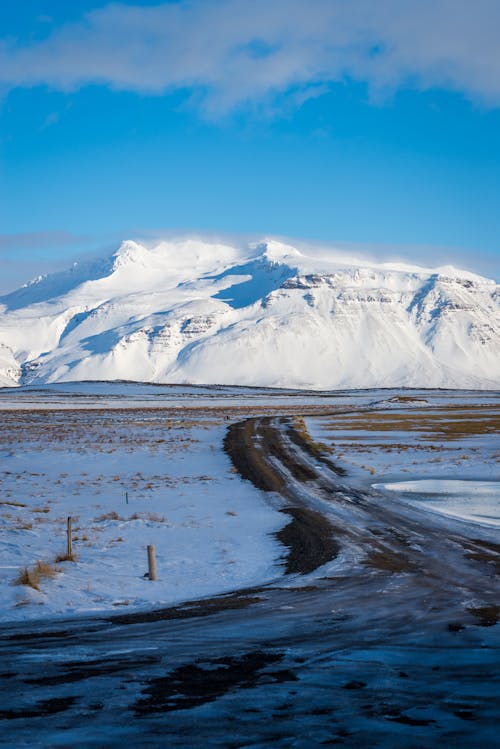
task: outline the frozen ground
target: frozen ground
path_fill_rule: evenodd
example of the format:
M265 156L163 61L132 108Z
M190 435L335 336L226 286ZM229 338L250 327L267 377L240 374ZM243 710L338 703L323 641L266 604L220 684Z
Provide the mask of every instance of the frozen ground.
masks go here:
M408 480L418 478L477 480L498 478L498 443L489 436L498 414L495 393L457 393L442 391L347 391L316 393L244 388L140 385L132 383L72 383L0 391L2 427L0 434L0 527L3 541L0 552L0 617L5 621L65 614L160 606L277 579L283 573L283 548L273 535L286 524L279 497L270 500L235 473L221 447L228 423L253 413L308 409L313 415L306 418L307 429L348 472L352 483L392 488L407 498ZM467 517L481 513L481 507L465 507L463 499L451 494L441 508L450 515ZM38 560L49 566L34 587L15 584L24 569L35 570ZM55 562L65 552L67 516L73 516L75 561ZM159 579L154 583L145 578L147 544L156 546ZM498 493L487 496L489 516L497 514ZM435 500L420 505L435 507Z
M27 612L47 612L47 606L28 604L13 610L27 621L4 622L0 627L0 746L119 748L126 742L139 747L308 749L318 746L399 748L497 746L500 696L499 599L500 550L498 528L446 517L405 501L401 492L373 490L372 484L421 480L498 480L498 399L494 393L379 391L305 395L252 391L196 389L192 402L182 388L146 394L142 386L113 386L93 395L91 386L58 392L19 391L20 410L9 410L7 392L2 415L2 467L21 461L24 469L3 476L2 492L30 496L33 528L15 530L15 518L28 508L2 508L13 515L2 531L16 540L43 538L50 553L63 547L66 505L54 512L49 498L82 503L75 546L79 557L73 567L41 585L45 592L82 568L85 553L96 576L109 554L139 587L156 585L144 580L146 534L156 532L155 544L169 543L161 562L179 573L174 552L192 559L204 554L223 576L241 548L249 554L244 534L252 523L254 565L263 561L261 582L250 588L162 609L138 599L122 606L133 586L95 602L90 613L33 620ZM230 553L198 548L197 542L232 544ZM289 523L274 540L268 534L283 524L280 502L286 503ZM88 548L83 516L97 529ZM98 519L107 513L107 504L126 520ZM219 447L224 434L235 472ZM134 543L116 542L119 534L130 532ZM62 534L44 535L47 523ZM142 516L153 510L168 521ZM27 463L36 458L38 471Z
M3 411L0 438L0 526L2 541L0 552L0 615L3 620L22 620L50 615L159 605L216 593L269 580L279 575L281 548L272 535L287 522L256 489L235 474L221 448L227 421L220 415L178 411L147 411L140 408L128 411ZM36 588L14 584L23 568L34 568L38 560L51 565L54 577L42 577ZM56 562L56 557L66 551L66 516L73 517L75 562ZM142 576L147 571L146 544L156 545L158 581L152 582Z
M156 384L117 381L113 382L75 382L27 386L16 388L0 387L0 410L93 409L108 409L128 407L135 408L225 408L237 409L250 407L276 409L295 405L302 410L311 406L327 405L334 406L365 406L382 403L382 407L395 391L385 389L357 390L348 389L331 391L249 387ZM486 402L491 398L491 394L472 391L468 395L473 401ZM454 391L443 391L442 400L446 402L454 397ZM424 397L424 391L413 391L416 397Z
M335 460L347 470L352 482L365 486L375 483L406 482L412 479L457 479L483 481L497 480L499 476L500 446L497 437L500 425L500 400L497 393L492 392L479 396L475 393L436 391L420 391L409 394L403 392L379 398L367 406L353 401L349 412L306 418L307 427L312 437L322 443Z

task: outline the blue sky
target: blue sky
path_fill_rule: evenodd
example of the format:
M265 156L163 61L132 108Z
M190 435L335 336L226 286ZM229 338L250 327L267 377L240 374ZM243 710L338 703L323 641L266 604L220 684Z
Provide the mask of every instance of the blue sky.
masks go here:
M66 265L80 254L111 249L121 238L165 231L221 232L295 237L357 248L382 257L408 257L425 265L449 262L500 278L500 214L500 5L494 0L420 0L378 0L196 0L165 3L44 0L0 4L0 250L2 291L38 273Z

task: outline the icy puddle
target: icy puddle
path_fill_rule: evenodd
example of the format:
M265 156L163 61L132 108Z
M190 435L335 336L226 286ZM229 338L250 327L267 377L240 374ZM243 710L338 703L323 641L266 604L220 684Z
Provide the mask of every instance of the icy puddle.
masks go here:
M423 506L428 509L456 518L500 527L500 481L494 481L454 480L424 479L419 480L389 483L378 483L371 485L375 488L400 493L405 500L416 506Z

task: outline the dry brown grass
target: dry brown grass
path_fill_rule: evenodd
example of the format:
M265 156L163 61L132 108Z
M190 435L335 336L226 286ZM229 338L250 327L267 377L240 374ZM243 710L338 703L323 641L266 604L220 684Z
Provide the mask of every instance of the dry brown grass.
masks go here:
M39 590L39 583L40 579L35 570L31 570L27 567L23 567L20 571L17 578L14 581L14 585L21 585L28 586L36 590Z
M98 522L102 522L108 520L124 521L125 519L119 515L116 511L113 511L106 513L94 519Z
M33 523L29 521L21 521L16 525L16 529L21 530L32 530L33 526Z
M190 437L189 431L195 428L205 429L220 424L224 418L239 419L254 415L282 413L297 414L305 411L298 401L296 404L263 407L252 405L228 407L223 406L183 408L125 408L67 409L61 410L49 408L21 411L3 410L2 415L4 428L0 434L0 447L10 448L29 442L33 450L44 451L49 446L54 450L64 450L68 444L81 453L93 454L97 451L108 453L118 449L134 452L139 444L154 452L175 453L198 441ZM308 413L324 414L334 412L335 408L319 405L307 407ZM60 473L57 482L68 477L68 473Z
M313 440L307 428L304 418L300 416L295 416L293 419L293 427L300 437L309 447L310 452L314 457L321 458L325 453L333 454L333 448L324 443Z
M37 561L36 568L41 578L42 577L53 577L57 574L57 570L49 563L40 561Z
M161 516L156 513L152 512L146 513L140 513L134 512L129 518L130 521L137 520L149 520L153 522L164 523L169 522L165 516Z
M146 514L146 518L151 521L155 522L164 523L168 522L166 517L165 516L161 516L156 513L152 512Z
M76 558L74 554L62 553L57 555L55 559L55 563L60 563L68 561L71 562L75 562Z
M52 578L57 574L57 570L50 564L39 560L32 568L26 567L22 568L14 581L14 585L22 585L30 587L38 591L40 590L40 583L43 578Z
M472 436L494 434L500 432L500 410L494 406L489 406L486 410L483 406L457 407L450 406L438 408L426 409L404 413L391 411L350 414L339 414L334 421L327 424L333 430L375 432L418 432L422 439L433 439L437 438L445 440L457 439L466 436Z

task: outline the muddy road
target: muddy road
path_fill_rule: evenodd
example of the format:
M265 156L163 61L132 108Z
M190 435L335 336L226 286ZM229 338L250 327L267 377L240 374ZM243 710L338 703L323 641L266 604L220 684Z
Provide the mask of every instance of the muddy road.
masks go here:
M229 427L224 446L237 471L261 490L291 521L277 534L284 548L283 577L272 584L156 611L0 627L1 746L115 747L126 741L141 747L309 747L322 746L371 747L437 747L452 741L456 747L499 746L500 690L499 581L500 546L491 531L422 512L372 491L351 488L348 475L313 443L295 415L248 418Z

